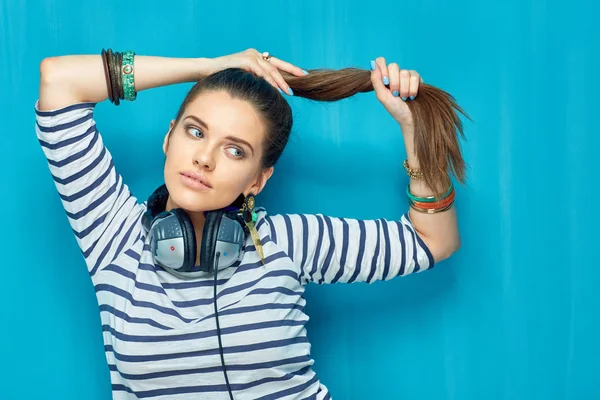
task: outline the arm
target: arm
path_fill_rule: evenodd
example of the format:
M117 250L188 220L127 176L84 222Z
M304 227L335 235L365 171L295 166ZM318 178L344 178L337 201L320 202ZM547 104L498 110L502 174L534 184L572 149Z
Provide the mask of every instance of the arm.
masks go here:
M82 55L51 58L42 61L40 69L41 75L39 101L36 105L37 135L45 155L58 192L79 246L83 254L91 277L107 265L141 235L139 216L143 210L131 193L114 166L112 156L103 143L102 137L97 129L93 113L96 103L107 99L108 94L101 56ZM172 59L156 57L135 57L136 86L138 90L196 79L212 66L208 60Z
M341 283L364 282L371 283L378 280L386 280L433 268L435 261L428 247L415 231L407 213L397 221L388 221L383 219L369 220L361 220L342 218L334 218L321 215L285 215L267 216L271 232L271 237L293 260L300 268L300 278L302 285L309 282L326 283Z
M41 76L40 83L39 106L41 110L55 110L71 104L86 102L98 103L107 99L108 93L101 55L71 55L69 56L55 57L44 59L41 64L40 69ZM214 60L202 58L194 59L172 58L145 56L135 56L135 87L137 92L148 89L178 83L195 81L214 70Z
M387 65L384 57L378 57L372 66L371 80L378 99L386 109L400 125L404 139L408 163L411 169L420 169L420 164L415 151L415 140L414 119L406 102L417 97L419 86L422 80L417 71L401 70L397 63ZM460 246L460 238L455 207L453 205L448 211L432 214L421 213L410 208L408 214L419 237L427 244L437 263L451 256ZM428 197L434 195L434 191L421 180L417 180L410 178L410 184L411 192L417 197ZM383 76L389 77L389 87L383 84Z
M454 205L448 210L440 213L432 214L427 214L415 211L410 207L409 212L410 218L417 233L427 245L430 249L436 262L449 258L453 253L459 249L461 243L457 219L456 209ZM411 168L419 169L419 163L414 148L414 143L413 128L409 126L403 126L403 133L408 161ZM417 180L410 178L410 184L411 192L415 195L421 197L433 196L434 192L421 180Z
M137 92L152 88L186 82L193 82L212 73L228 68L241 68L262 77L275 87L289 93L289 86L281 75L281 71L297 76L305 76L302 69L280 59L273 58L270 63L265 63L260 53L253 48L238 53L214 58L173 58L135 55L135 88ZM108 99L108 93L101 55L71 55L44 59L41 64L40 103L40 110L49 110L80 102L100 102Z
M73 55L43 59L40 68L41 73L39 99L36 105L36 132L49 165L50 170L71 225L92 276L111 262L123 250L141 235L139 216L143 209L132 195L113 165L113 160L97 129L93 114L95 103L108 99L108 92L102 59L100 55ZM139 91L155 87L196 80L211 73L230 67L240 67L263 77L272 84L288 88L278 69L300 76L304 74L301 69L281 60L276 61L277 67L263 61L261 56L254 48L239 53L212 59L203 58L187 59L141 56L135 56L135 89Z

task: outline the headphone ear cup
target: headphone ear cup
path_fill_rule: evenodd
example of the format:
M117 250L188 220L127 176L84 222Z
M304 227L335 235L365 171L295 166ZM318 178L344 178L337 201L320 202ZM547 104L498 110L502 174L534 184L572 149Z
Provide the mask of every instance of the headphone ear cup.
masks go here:
M203 231L202 242L200 253L200 261L201 269L211 272L214 270L214 260L219 228L220 227L221 219L224 213L222 210L208 212L206 215L204 227Z
M184 244L184 260L181 268L181 272L189 272L193 271L197 254L196 238L193 224L187 213L181 209L172 209L170 212L175 215L180 224L182 232Z

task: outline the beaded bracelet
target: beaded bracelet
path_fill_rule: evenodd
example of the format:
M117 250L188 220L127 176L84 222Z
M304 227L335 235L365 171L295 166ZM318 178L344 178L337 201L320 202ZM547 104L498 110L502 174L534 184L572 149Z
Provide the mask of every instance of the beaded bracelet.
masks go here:
M408 164L408 159L407 159L403 162L403 166L405 170L407 175L411 178L415 179L416 180L422 180L425 178L421 170L415 169L410 168Z
M132 50L128 50L122 54L122 76L124 95L124 99L128 101L135 101L137 94L135 90L134 77L134 60L135 54Z

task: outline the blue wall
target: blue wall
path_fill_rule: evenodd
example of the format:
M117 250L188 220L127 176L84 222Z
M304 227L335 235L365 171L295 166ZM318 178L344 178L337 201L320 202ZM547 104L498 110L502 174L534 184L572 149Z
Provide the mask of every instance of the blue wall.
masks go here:
M384 283L309 287L307 294L315 369L336 399L600 399L600 337L598 235L597 187L599 82L599 6L551 0L506 1L501 4L477 1L263 1L250 5L245 1L101 1L0 0L0 169L4 185L0 206L3 212L0 353L0 399L110 399L110 388L94 291L35 136L33 108L39 81L39 63L45 56L100 52L101 48L135 49L138 54L186 57L214 57L256 46L304 68L360 66L368 69L369 60L382 54L403 67L420 71L426 82L450 91L475 120L466 126L465 156L469 164L469 186L458 188L457 204L463 243L458 253L429 272ZM371 93L328 105L292 99L296 122L292 141L259 202L272 212L321 212L333 216L396 218L408 209L403 189L407 179L400 167L405 151L398 127ZM117 108L108 103L97 106L98 124L122 174L136 196L145 197L162 179L162 139L189 84L141 92L137 101Z

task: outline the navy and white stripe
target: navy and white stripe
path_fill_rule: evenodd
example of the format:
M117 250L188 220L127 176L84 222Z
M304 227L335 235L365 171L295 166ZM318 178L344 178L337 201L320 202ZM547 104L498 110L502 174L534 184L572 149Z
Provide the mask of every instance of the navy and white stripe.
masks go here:
M141 220L147 204L138 202L115 169L111 155L104 145L93 118L94 103L75 104L55 111L39 111L36 102L37 134L76 239L81 249L95 288L100 310L105 350L111 378L114 399L228 399L218 348L213 307L213 277L207 276L191 281L180 281L156 265L150 252ZM259 209L257 227L263 245L266 265L262 265L250 237L246 242L243 258L239 264L221 272L218 281L218 303L224 355L235 399L330 399L329 392L315 374L305 327L308 317L304 312L304 289L306 283L372 282L425 270L433 266L434 260L429 250L416 234L407 213L397 221L332 218L321 215L268 215L264 209Z

